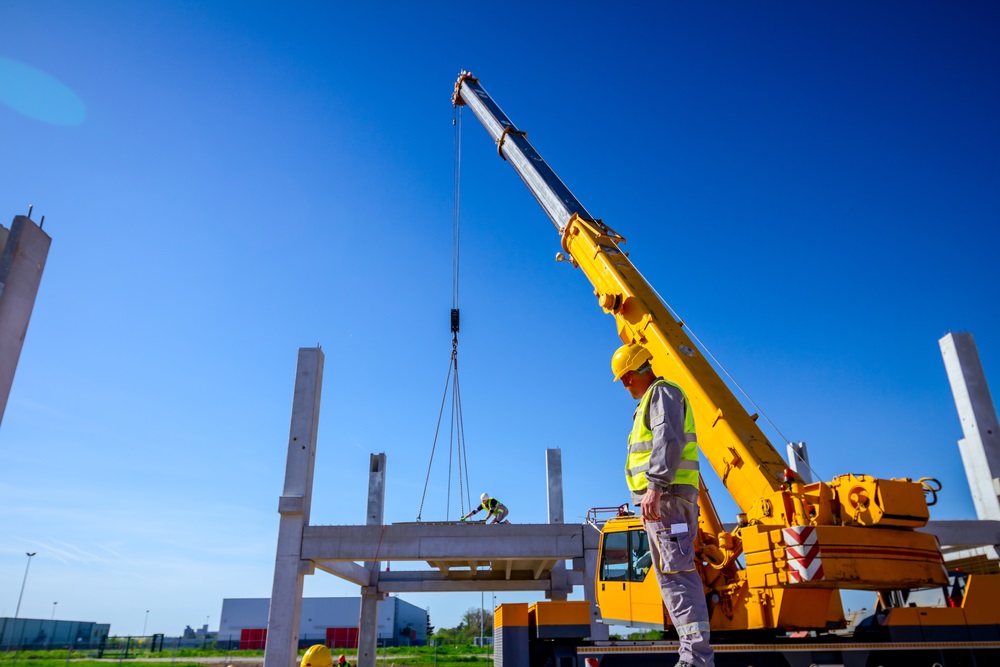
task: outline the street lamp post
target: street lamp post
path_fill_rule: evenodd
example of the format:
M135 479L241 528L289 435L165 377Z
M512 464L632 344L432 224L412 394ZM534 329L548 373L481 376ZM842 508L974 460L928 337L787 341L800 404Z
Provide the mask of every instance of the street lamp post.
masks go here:
M47 636L45 645L47 651L51 643L53 637L56 633L56 627L54 623L54 618L56 609L57 601L54 601L53 604L52 613L50 619L52 623L52 627L49 634Z
M17 620L22 600L28 572L30 568L31 558L36 555L37 552L25 552L28 559L16 608L12 624L11 637L13 637L17 630L16 620ZM18 646L20 650L20 643L23 638L23 626L22 628L21 637L18 641ZM8 651L10 647L10 642L8 639L7 647ZM5 623L4 631L6 634L6 621Z
M17 605L14 617L15 621L18 617L19 611L21 604L26 581L30 567L31 559L38 552L25 552L28 559L24 575Z
M148 619L148 616L150 612L151 611L147 609L145 612L145 616L142 634L141 637L145 637L146 635L146 631Z

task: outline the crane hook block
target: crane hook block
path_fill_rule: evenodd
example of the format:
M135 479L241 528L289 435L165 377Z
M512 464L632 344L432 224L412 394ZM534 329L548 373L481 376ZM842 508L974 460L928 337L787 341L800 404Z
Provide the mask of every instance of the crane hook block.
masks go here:
M460 318L459 309L455 308L456 309L451 309L451 333L458 333L460 329Z

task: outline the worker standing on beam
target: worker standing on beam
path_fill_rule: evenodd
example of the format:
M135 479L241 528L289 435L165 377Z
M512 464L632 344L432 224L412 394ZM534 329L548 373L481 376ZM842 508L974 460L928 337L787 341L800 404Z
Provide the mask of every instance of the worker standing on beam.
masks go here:
M664 603L680 641L678 667L714 667L714 652L709 643L710 625L703 584L694 563L694 539L699 523L699 480L698 451L691 407L680 387L655 375L650 364L652 354L641 344L627 344L616 350L611 363L615 381L620 381L634 399L639 399L629 439L626 478L633 504L640 507L644 526L649 540L655 573Z
M485 519L486 522L493 516L492 524L500 523L504 523L505 519L509 512L505 505L504 505L496 499L491 497L486 493L481 494L481 504L460 519L463 521L485 509L488 513Z

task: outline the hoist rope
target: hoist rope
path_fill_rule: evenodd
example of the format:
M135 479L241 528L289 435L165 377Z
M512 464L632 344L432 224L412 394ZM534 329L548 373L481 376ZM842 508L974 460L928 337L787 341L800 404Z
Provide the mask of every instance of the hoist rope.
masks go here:
M468 489L468 475L467 448L465 444L463 419L457 365L457 356L453 357L455 363L452 390L452 416L449 455L448 495L446 516L450 515L451 463L451 446L455 444L456 461L460 508L460 515L465 516L465 504L466 496L462 492ZM463 468L465 472L465 478L463 482Z
M459 458L459 494L462 499L462 471L464 463L465 477L465 494L464 498L469 502L470 512L472 508L471 497L469 494L471 490L468 475L469 469L467 455L467 445L464 432L464 419L462 407L457 368L457 358L454 379L454 387L453 394L457 408L457 432L459 443L458 460ZM462 515L464 516L464 502L461 506Z
M462 135L461 126L462 120L461 107L454 107L453 124L455 128L454 151L453 220L453 301L452 308L458 309L460 242L460 240L461 159L461 141Z
M448 375L446 379L445 388L442 399L433 440L432 447L420 504L417 517L417 521L422 520L422 511L425 499L435 452L444 406L448 391L449 383L451 379L452 359L449 359L448 370Z
M449 439L449 453L447 471L446 498L446 507L445 518L450 519L450 500L451 486L452 464L452 459L454 444L454 394L452 394Z
M782 439L786 444L790 442L782 432L750 396L728 370L714 355L687 324L683 325L688 334L700 349L713 361L716 366L744 396L761 416ZM666 307L677 322L683 321L677 313L644 276L639 271L640 275L652 289L654 293ZM811 467L807 461L796 452L796 458L810 470L818 479L823 478Z
M452 390L451 413L451 423L449 431L449 448L445 518L449 519L450 509L451 480L453 463L452 455L454 451L457 462L460 510L464 517L464 509L467 499L471 510L472 506L469 493L467 448L465 438L458 372L458 320L460 249L460 222L461 126L462 120L461 107L456 107L453 119L455 129L454 144L453 260L452 319L452 348L446 380L435 431L429 462L417 517L417 521L421 521L431 471L449 386Z

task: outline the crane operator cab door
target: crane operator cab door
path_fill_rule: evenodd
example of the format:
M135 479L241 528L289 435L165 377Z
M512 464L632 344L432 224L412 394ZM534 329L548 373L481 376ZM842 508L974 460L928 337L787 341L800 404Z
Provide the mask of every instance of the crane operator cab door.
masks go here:
M600 565L596 584L598 605L605 623L659 629L663 629L665 616L659 586L651 569L652 563L648 539L639 517L630 517L626 519L613 519L607 522L603 528L600 550Z

